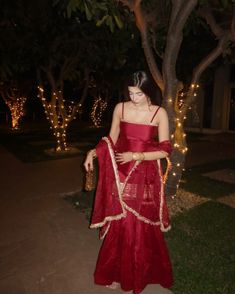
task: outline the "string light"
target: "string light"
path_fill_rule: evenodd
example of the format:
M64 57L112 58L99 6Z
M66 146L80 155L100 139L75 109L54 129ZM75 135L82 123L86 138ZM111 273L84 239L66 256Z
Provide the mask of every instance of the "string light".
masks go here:
M18 130L20 121L24 115L24 106L27 99L26 97L16 97L18 98L12 97L8 97L4 99L4 100L6 104L9 108L11 115L11 126L12 130Z
M95 127L100 127L103 113L105 110L107 106L107 102L103 100L100 96L99 96L95 98L91 113L90 115L93 123Z
M186 104L188 100L186 99L189 97L194 97L198 96L196 92L200 85L193 83L188 87L187 91L180 91L178 94L176 113L176 119L175 117L176 126L175 133L170 135L173 141L174 139L174 148L175 148L184 155L188 150L188 149L185 145L185 139L186 135L183 131L182 127L184 122L187 118L185 114L185 110L188 109L192 109L192 107ZM172 175L175 177L181 173L181 170L185 172L185 170L178 161L174 167L171 171ZM178 188L180 180L180 176L176 185L177 185L177 189ZM170 102L172 101L171 97L168 101Z
M67 129L69 122L76 118L75 116L78 107L82 106L77 104L73 101L69 101L62 99L61 92L62 91L58 91L58 95L56 92L53 92L53 98L49 103L44 96L44 89L38 85L39 94L39 98L41 99L44 109L45 114L51 125L50 129L53 129L53 134L56 138L57 145L55 149L56 152L66 151L70 149L67 146Z

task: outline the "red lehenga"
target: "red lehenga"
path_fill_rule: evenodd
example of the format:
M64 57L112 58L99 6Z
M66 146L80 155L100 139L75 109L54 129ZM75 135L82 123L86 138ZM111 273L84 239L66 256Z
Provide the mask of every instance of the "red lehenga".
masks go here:
M166 288L171 288L173 281L171 264L162 232L170 229L167 206L165 200L163 178L160 160L150 161L132 161L122 165L115 162L115 152L131 151L136 152L163 150L171 153L171 143L167 140L159 143L155 139L158 133L157 126L132 123L121 121L120 126L120 135L115 147L110 137L104 137L97 146L96 150L99 162L99 178L90 228L101 228L100 235L104 240L98 258L94 275L95 283L101 285L110 285L114 281L119 283L124 291L131 291L135 294L140 293L149 284L159 284Z

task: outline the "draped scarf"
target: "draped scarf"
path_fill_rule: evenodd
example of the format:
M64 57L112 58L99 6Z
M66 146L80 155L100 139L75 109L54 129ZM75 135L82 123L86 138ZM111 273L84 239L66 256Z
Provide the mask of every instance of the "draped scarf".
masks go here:
M102 138L96 147L99 169L98 180L91 221L90 228L100 228L100 238L103 239L107 233L112 221L116 221L126 217L127 211L131 212L136 216L138 220L142 221L150 225L159 225L162 232L170 230L169 216L164 193L164 179L162 171L160 159L148 161L133 161L127 176L123 182L120 181L118 168L118 164L115 159L116 148L110 136ZM165 151L170 155L172 151L172 147L169 139L161 142L155 142L147 151Z

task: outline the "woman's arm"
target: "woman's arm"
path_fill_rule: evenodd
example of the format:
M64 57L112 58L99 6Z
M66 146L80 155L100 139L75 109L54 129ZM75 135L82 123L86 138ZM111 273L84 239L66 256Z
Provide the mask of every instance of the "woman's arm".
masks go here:
M114 144L116 144L117 140L119 136L120 130L120 123L122 107L122 103L118 103L115 107L113 114L112 122L110 130L109 135L111 138Z
M120 123L122 107L122 103L118 103L115 108L113 114L112 122L110 131L109 135L111 138L114 144L116 143L119 136L120 130ZM91 170L93 170L93 160L96 156L96 149L93 149L88 152L85 160L84 165L86 171Z

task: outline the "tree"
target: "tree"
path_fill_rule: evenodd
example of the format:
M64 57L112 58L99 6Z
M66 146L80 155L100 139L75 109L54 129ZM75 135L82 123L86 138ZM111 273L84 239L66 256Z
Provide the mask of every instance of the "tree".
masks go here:
M10 111L11 117L11 127L13 131L19 129L19 124L24 114L24 107L28 93L29 86L23 78L23 76L29 68L29 64L26 57L25 60L21 54L21 48L22 40L19 40L17 35L18 29L10 12L13 7L6 2L8 1L1 1L0 22L0 54L2 58L0 60L0 95L8 107Z
M225 1L213 0L209 1L187 0L160 0L156 1L148 0L121 0L117 1L103 0L102 3L107 9L100 8L96 0L94 7L90 11L94 19L98 23L107 16L115 20L115 14L123 22L125 28L125 21L130 22L133 16L141 37L142 46L149 69L156 83L161 90L163 99L163 105L166 109L169 116L171 140L175 148L171 156L171 160L173 168L169 174L166 186L166 191L167 195L175 195L180 181L185 160L185 155L187 151L187 145L184 130L184 122L188 110L191 106L195 99L201 76L204 72L219 56L228 54L235 42L235 14L234 1ZM178 65L177 63L182 50L181 46L185 36L189 34L193 35L193 30L200 26L208 32L210 29L210 35L214 37L214 42L210 42L212 38L208 38L210 44L207 47L203 56L194 67L191 74L183 82L179 77ZM73 3L72 9L77 6L78 1L74 1L70 0L69 3ZM110 21L104 23L113 31ZM82 1L87 4L88 10L90 1ZM124 4L122 8L114 3ZM129 8L129 16L126 17L127 13L126 8ZM212 47L214 43L216 47Z
M144 6L145 1L137 0L132 1L122 0L121 2L125 5L134 13L136 25L139 29L142 41L142 45L149 68L155 81L161 90L163 97L163 104L167 110L169 116L171 137L175 148L171 156L173 167L167 182L167 195L175 195L181 176L184 164L187 147L183 126L187 111L195 99L197 89L202 74L212 63L216 58L227 51L235 41L235 11L234 4L228 5L227 10L223 10L223 15L230 18L230 24L226 21L226 26L222 26L216 20L216 16L212 13L215 9L218 13L221 8L219 1L209 1L205 4L201 4L196 0L188 0L190 1L179 0L171 1L171 6L169 1L159 1L155 2L155 9L150 12ZM176 69L177 61L184 35L184 30L191 15L196 15L205 20L217 40L217 45L194 67L190 83L186 86L177 77ZM155 19L159 13L161 8L166 9L166 5L170 6L166 39L161 62L161 70L157 62L152 47L154 43L153 37L155 37L156 32L150 36L150 24L155 10ZM184 96L183 103L179 103L182 96ZM221 20L225 20L223 16ZM157 25L154 29L158 29Z
M2 82L0 86L0 94L10 111L11 115L11 127L13 131L18 130L20 121L22 118L24 114L24 106L27 98L25 97L23 93L19 88L19 87L11 82L5 83Z
M0 66L1 80L14 80L28 72L34 79L34 85L38 82L38 93L44 107L45 112L57 141L56 151L67 151L66 136L67 128L71 120L74 119L78 110L82 105L86 97L89 82L90 62L91 58L85 58L97 53L90 47L89 36L89 29L92 33L92 29L88 21L83 21L83 17L77 18L66 19L55 9L51 6L51 1L45 0L36 2L28 1L2 1L1 9L1 41L0 48L4 61ZM69 92L67 86L76 83L77 87L82 88L81 95L72 101L71 97L67 97Z

